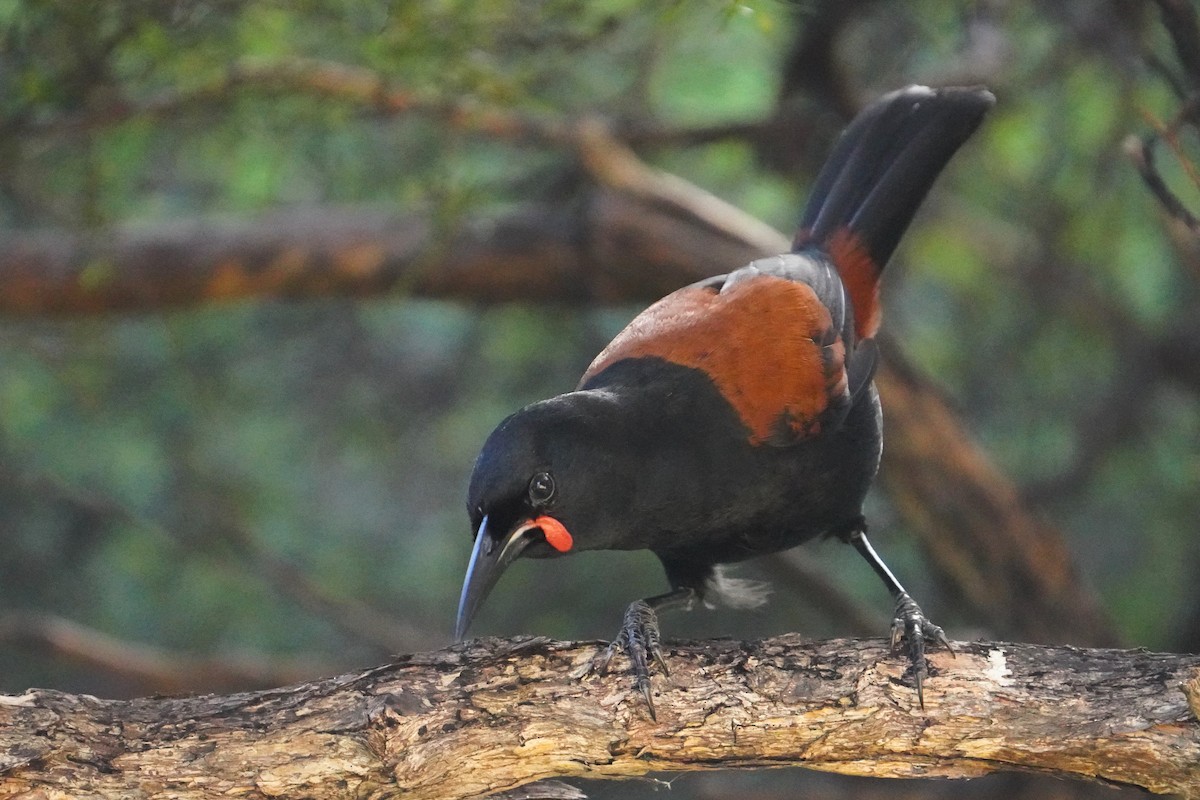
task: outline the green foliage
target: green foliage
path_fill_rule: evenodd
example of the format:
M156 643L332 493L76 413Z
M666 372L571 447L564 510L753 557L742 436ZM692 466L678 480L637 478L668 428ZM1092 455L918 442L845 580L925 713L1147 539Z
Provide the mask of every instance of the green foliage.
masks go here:
M786 44L787 31L775 25L770 10L738 6L723 17L700 14L699 24L681 24L682 7L664 23L664 41L658 54L658 67L650 78L650 99L660 120L681 124L711 124L724 118L743 119L765 116L770 113L777 89L778 74L777 59L779 49ZM720 41L720 47L713 47L713 41ZM731 55L737 67L731 69ZM679 31L672 37L669 30Z

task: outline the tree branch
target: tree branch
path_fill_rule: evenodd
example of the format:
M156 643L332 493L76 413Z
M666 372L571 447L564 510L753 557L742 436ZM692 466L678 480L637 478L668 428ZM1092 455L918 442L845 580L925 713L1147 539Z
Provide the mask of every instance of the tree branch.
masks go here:
M1200 105L1200 29L1200 19L1194 6L1189 0L1154 0L1159 8L1164 29L1171 37L1174 53L1184 73L1183 82L1171 81L1172 85L1183 84L1190 88L1180 109L1169 124L1163 124L1147 114L1148 120L1155 129L1155 134L1143 136L1130 135L1124 143L1124 152L1138 171L1148 189L1169 217L1182 225L1193 237L1200 232L1200 223L1177 194L1169 187L1156 166L1154 148L1158 141L1164 141L1171 147L1184 170L1195 184L1197 176L1194 166L1182 151L1177 136L1180 127L1186 123L1195 126Z
M653 771L794 766L877 777L970 777L1012 768L1142 787L1151 791L1200 798L1200 726L1195 715L1200 684L1200 657L999 643L956 643L958 657L936 652L924 712L901 677L905 662L878 640L807 642L788 636L752 643L721 641L682 644L669 648L672 678L655 682L659 723L652 723L627 674L579 678L598 646L533 639L475 641L448 650L402 658L397 663L284 689L220 696L111 701L44 690L0 698L0 796L131 796L145 798L273 797L278 796L468 798L550 777L624 778Z
M1159 137L1139 137L1131 134L1124 143L1124 151L1137 170L1147 188L1159 203L1170 218L1180 223L1193 235L1200 231L1200 222L1189 210L1181 199L1169 187L1156 166L1154 152L1154 146Z
M9 235L0 250L0 313L70 315L171 309L206 302L254 297L355 296L376 295L401 288L430 297L469 296L496 302L523 298L535 301L581 294L575 281L583 270L577 246L570 238L576 230L565 212L547 207L534 207L506 218L441 231L430 216L343 209L272 213L248 222L229 219L199 220L152 228L125 228L99 233L46 232Z
M422 297L492 303L516 301L531 302L649 301L698 278L743 262L763 252L763 240L746 240L667 204L619 190L597 189L579 206L531 205L501 218L437 222L429 215L337 208L272 213L253 220L207 219L149 228L126 227L97 233L50 231L6 235L0 245L0 313L16 315L70 315L167 310L209 302L261 297L377 296L395 290ZM775 242L787 240L772 231Z
M39 612L10 612L0 615L0 642L8 649L23 644L44 648L61 658L132 684L137 693L173 693L207 691L228 691L250 687L267 687L300 680L327 672L328 664L315 661L246 654L209 657L191 653L179 653L143 643L122 640L56 615Z
M386 118L417 114L435 118L448 128L494 139L562 146L573 143L577 123L570 118L522 111L469 98L447 98L413 91L388 79L385 75L364 67L328 60L295 57L291 58L243 58L210 79L193 86L167 89L143 98L110 98L106 103L77 112L37 119L13 121L12 129L35 135L72 133L117 125L133 119L167 120L200 109L230 105L239 91L255 93L260 96L297 95L344 103L368 115ZM630 119L619 122L622 140L645 145L698 145L731 138L752 139L784 124L778 119L725 121L702 126L680 127L645 119Z
M134 118L163 120L197 108L229 103L235 91L244 90L267 94L302 94L345 103L384 117L421 112L437 118L450 127L500 138L563 143L570 137L570 125L564 120L521 113L496 106L487 106L470 99L430 97L392 84L382 74L359 66L326 60L295 57L266 59L244 58L231 65L225 72L195 86L168 89L146 98L122 98L79 112L24 123L23 129L32 133L72 132L115 125Z

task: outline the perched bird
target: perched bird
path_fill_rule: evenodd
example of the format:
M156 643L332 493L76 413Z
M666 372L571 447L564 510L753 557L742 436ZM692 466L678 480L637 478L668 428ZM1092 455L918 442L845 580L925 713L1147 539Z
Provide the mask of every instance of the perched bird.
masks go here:
M658 611L713 598L746 605L760 599L742 583L723 577L721 565L783 550L817 537L834 535L854 545L896 598L892 643L905 638L918 696L923 706L924 640L950 646L871 547L861 507L881 460L881 408L873 380L879 354L874 340L880 321L878 282L882 270L936 177L995 101L985 89L910 87L888 94L867 107L842 133L812 190L790 253L764 259L676 291L644 310L595 358L575 390L528 406L506 418L484 443L469 484L468 508L475 539L458 610L456 635L459 640L503 570L517 557L555 557L583 550L651 550L661 559L671 591L630 604L617 639L594 665L603 672L615 650L624 649L652 717L651 664L667 672L659 643Z

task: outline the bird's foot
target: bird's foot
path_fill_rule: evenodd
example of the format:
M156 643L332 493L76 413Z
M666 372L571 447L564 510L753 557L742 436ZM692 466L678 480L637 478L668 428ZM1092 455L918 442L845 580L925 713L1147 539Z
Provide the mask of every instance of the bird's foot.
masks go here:
M660 636L657 615L653 607L642 599L631 604L626 611L621 629L616 638L592 662L591 671L601 675L605 674L612 657L622 649L629 658L637 687L646 702L651 719L656 720L656 712L652 697L650 678L650 662L655 663L667 677L671 675L660 648Z
M941 628L927 619L919 606L907 592L901 592L897 597L894 617L891 632L891 645L894 650L902 638L906 640L911 672L913 676L920 706L924 709L923 684L928 675L928 664L925 657L925 640L943 646L954 656L954 651Z

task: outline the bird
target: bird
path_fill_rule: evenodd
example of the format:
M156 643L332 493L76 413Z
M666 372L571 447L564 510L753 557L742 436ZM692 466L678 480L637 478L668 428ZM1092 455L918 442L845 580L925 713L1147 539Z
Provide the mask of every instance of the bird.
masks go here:
M864 108L840 134L811 188L790 252L758 260L675 291L642 310L595 358L574 390L525 406L503 420L487 438L474 465L466 497L473 542L457 613L455 636L461 642L478 610L508 565L518 558L551 559L586 550L651 550L661 561L670 590L630 603L617 636L592 664L595 672L605 673L614 654L624 651L651 718L656 718L651 679L653 668L670 675L662 648L658 612L716 601L733 607L757 605L765 598L759 586L727 576L726 565L830 536L851 544L878 575L895 601L890 644L906 643L910 675L922 708L927 677L926 642L951 649L943 629L931 622L868 540L863 504L879 466L883 444L882 409L873 380L879 361L880 275L943 167L979 126L996 99L986 88L912 86L887 93Z

